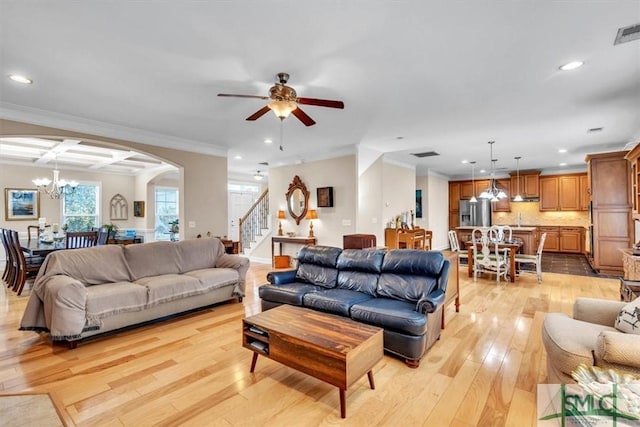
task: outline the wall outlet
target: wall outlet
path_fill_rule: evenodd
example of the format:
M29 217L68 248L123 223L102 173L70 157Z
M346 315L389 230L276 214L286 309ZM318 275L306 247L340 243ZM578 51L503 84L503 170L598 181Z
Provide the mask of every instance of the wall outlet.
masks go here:
M189 221L188 223L188 227L191 228L195 228L196 226L196 222L194 221Z

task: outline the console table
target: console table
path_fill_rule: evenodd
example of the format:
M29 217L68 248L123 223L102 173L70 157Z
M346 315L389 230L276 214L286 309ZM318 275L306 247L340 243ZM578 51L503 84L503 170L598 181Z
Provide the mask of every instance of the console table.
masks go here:
M296 237L280 236L272 237L271 253L272 255L272 266L275 267L274 258L275 253L274 250L275 244L278 243L279 245L279 255L283 255L282 250L283 244L290 243L288 244L307 245L315 245L317 241L315 237Z

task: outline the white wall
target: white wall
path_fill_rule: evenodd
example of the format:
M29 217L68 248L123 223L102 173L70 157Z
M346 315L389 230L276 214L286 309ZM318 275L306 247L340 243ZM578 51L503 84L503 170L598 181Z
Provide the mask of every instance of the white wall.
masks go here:
M449 247L448 234L448 223L449 203L448 178L442 175L430 171L427 177L427 193L423 192L423 210L427 217L427 221L429 228L433 232L432 249L438 250L442 250Z
M382 212L382 222L381 226L383 230L387 222L406 211L413 210L415 215L415 200L416 178L415 168L411 166L403 165L384 159L383 163L382 190L383 197ZM380 240L379 244L384 243Z

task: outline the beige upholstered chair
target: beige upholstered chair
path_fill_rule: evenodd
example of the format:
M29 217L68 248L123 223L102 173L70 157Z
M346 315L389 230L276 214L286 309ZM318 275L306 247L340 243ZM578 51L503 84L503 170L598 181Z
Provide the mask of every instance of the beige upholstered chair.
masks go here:
M581 364L619 371L636 375L640 374L640 335L628 334L621 332L614 328L615 321L620 311L627 303L623 302L590 298L577 298L573 307L573 318L563 313L550 313L546 315L542 327L542 340L547 353L547 383L553 384L562 383L575 383L570 374Z

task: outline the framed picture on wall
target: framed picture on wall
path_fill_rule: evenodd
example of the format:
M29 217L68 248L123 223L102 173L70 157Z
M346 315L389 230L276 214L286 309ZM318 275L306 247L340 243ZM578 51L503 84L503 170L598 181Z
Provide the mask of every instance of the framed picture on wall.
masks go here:
M421 218L423 217L422 208L422 191L423 190L420 189L416 190L416 218Z
M317 207L333 207L334 202L333 199L333 187L322 187L317 189Z
M14 220L36 220L39 218L40 208L40 204L39 193L37 189L19 189L5 188L5 220L9 221Z
M144 217L145 213L145 202L143 201L134 201L134 217Z

